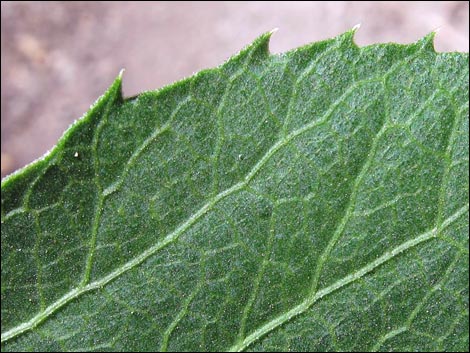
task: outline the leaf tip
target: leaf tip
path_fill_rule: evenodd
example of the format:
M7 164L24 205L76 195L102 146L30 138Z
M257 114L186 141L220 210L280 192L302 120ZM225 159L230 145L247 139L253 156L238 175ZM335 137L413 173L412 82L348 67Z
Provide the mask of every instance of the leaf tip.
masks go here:
M122 80L125 69L123 69L125 68L121 69L118 75L112 84L109 88L106 94L106 95L110 96L114 96L115 100L121 101L123 100L122 89Z
M360 30L361 24L362 23L357 23L359 24L354 25L351 30L354 34L359 28Z
M226 70L233 65L235 65L239 62L249 62L258 61L262 61L269 56L269 43L271 35L277 31L277 28L274 29L259 36L250 44L244 48L237 54L228 60L224 65Z
M336 37L339 41L343 42L346 46L350 46L357 47L356 43L354 41L354 37L356 33L356 31L362 26L360 25L362 24L358 23L349 30L342 34L337 37Z
M252 45L255 50L253 51L258 51L265 54L269 54L269 46L270 40L272 35L278 31L278 28L275 28L270 31L263 34L256 39L255 40Z
M280 29L276 27L277 28L275 28L268 32L269 37L274 34Z
M256 62L260 62L270 56L269 45L271 36L279 29L276 28L272 30L263 34L254 40L255 41L251 44L247 53L247 58L250 63Z
M122 78L125 71L125 68L122 68L119 73L117 78L121 80L122 82Z
M423 49L436 53L434 45L435 37L438 32L440 28L437 28L422 38L423 39L418 40L417 44L422 47L423 47Z

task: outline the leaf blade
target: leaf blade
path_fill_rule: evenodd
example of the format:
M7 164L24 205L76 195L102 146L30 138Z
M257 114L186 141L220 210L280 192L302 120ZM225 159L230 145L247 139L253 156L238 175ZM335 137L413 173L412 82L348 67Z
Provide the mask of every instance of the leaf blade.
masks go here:
M2 285L2 331L5 316L27 321L1 333L3 347L29 339L46 348L79 349L81 341L101 348L132 349L266 349L274 338L273 350L299 343L303 350L319 349L322 339L307 349L305 337L288 331L303 320L306 331L311 307L326 295L341 296L340 289L375 277L367 275L419 244L435 239L455 247L433 250L445 257L458 249L456 256L444 263L460 263L469 234L457 229L458 236L442 236L461 219L469 210L461 191L447 192L447 187L468 187L468 175L459 181L452 175L465 176L460 168L469 163L463 136L468 124L468 101L460 100L462 108L456 106L454 99L469 85L454 68L466 63L463 53L444 75L435 74L440 56L433 51L431 35L412 46L380 45L360 49L354 45L353 32L279 56L268 55L268 33L220 68L209 70L155 93L150 92L126 101L120 95L120 76L95 109L63 138L49 156L23 172L2 182L2 249L12 241L3 225L18 217L21 224L35 224L35 232L27 226L22 237L37 233L24 248L35 254L37 270L22 276L36 288L25 293L40 304L39 313L28 321L31 306L18 314L9 314ZM325 318L314 316L321 324L312 334L328 331L330 349L374 349L409 334L416 313L404 323L391 318L390 329L364 329L357 339L338 343L345 326L329 324ZM23 208L9 208L9 190L22 178L27 180L36 178L26 192L13 192ZM379 228L383 235L371 250L360 245L375 237ZM81 206L69 206L85 194L97 195ZM15 289L12 275L5 273L2 253L2 279ZM92 340L84 336L93 326L104 332ZM66 233L82 235L66 237L65 251L54 244ZM4 264L11 266L18 259L12 250ZM454 265L449 265L446 272L434 275L446 279ZM103 321L102 314L116 318L114 324ZM79 279L67 280L74 273L84 273ZM79 165L79 155L88 161L88 166ZM84 312L86 317L77 319L73 312ZM403 92L408 92L414 99L403 100ZM426 347L412 334L417 347ZM150 307L157 302L162 314ZM127 325L124 332L115 323ZM157 292L141 287L146 283ZM453 161L456 147L459 158ZM56 224L59 231L48 229Z

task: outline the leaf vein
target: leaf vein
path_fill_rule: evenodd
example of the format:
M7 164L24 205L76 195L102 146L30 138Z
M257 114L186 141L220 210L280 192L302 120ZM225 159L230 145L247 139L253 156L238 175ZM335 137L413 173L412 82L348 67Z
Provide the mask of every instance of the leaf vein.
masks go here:
M382 256L355 272L342 278L331 285L318 291L313 295L308 297L301 303L287 312L275 318L262 326L246 337L242 343L238 343L227 350L232 352L243 350L262 337L276 328L308 310L314 303L326 296L356 281L385 263L393 259L405 251L413 248L420 244L436 237L439 228L434 228L420 235L403 243L392 250L383 254ZM439 230L441 230L449 226L463 215L468 212L469 205L467 204L443 222Z

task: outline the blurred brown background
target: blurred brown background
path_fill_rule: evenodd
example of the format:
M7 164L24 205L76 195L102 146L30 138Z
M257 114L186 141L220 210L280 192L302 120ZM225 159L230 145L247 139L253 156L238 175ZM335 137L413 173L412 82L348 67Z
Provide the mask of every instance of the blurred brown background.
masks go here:
M190 75L200 69L218 65L262 33L277 27L279 31L271 39L271 52L281 52L314 41L325 39L340 34L358 23L362 24L355 41L360 45L385 42L409 43L440 27L435 44L437 51L469 51L469 2L194 2L1 2L1 172L3 176L41 156L50 149L72 121L82 115L106 89L122 68L126 69L123 86L126 96L153 89Z

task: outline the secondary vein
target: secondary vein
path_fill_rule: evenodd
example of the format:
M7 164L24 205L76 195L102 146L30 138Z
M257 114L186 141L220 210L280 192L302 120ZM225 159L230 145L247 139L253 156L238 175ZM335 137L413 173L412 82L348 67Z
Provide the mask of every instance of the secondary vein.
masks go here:
M242 181L223 191L212 198L194 214L161 241L144 251L139 255L125 264L101 279L88 284L92 264L97 233L96 227L91 243L89 256L87 257L85 276L80 287L73 290L66 294L27 322L19 325L2 334L1 338L1 342L8 340L22 333L35 327L60 308L75 298L86 292L100 288L129 270L140 264L161 249L176 240L179 236L216 205L220 201L226 197L242 189L250 182L269 159L279 150L295 138L315 127L326 122L339 104L351 94L359 87L364 84L375 82L394 70L402 62L398 62L390 68L387 72L376 77L360 80L355 82L332 104L328 110L319 120L311 122L295 130L273 145L259 161L253 167ZM98 206L104 206L99 203L104 203L104 197L115 191L120 184L115 185L117 186L100 193L100 198ZM138 152L135 158L147 147L143 146ZM100 213L99 212L95 221L97 227ZM417 51L419 52L424 47L426 43Z
M374 261L355 272L346 276L329 286L316 292L314 295L310 296L298 305L286 313L279 316L270 321L256 330L248 336L240 343L236 344L229 349L230 352L242 351L254 342L281 325L295 317L303 313L311 307L317 301L331 293L361 278L383 264L391 260L403 252L431 239L436 238L437 233L448 227L461 216L469 211L469 205L467 204L450 217L444 221L440 227L436 227L414 238L403 243L389 252L387 252Z
M280 325L305 311L319 299L360 278L382 264L393 258L402 252L436 236L437 231L441 231L449 226L469 210L469 205L467 204L451 216L445 220L439 228L434 228L402 244L356 272L345 277L328 287L318 291L314 296L308 298L303 302L286 313L276 318L255 331L247 337L239 344L232 347L229 351L237 351L242 350L259 338ZM81 288L77 288L71 291L49 306L42 312L38 314L28 321L17 326L9 330L1 335L1 342L4 342L17 336L35 327L69 302L85 293L101 288L114 279L118 277L123 273L141 263L149 256L159 249L165 246L170 240L165 239L148 250L136 258L102 279L91 283ZM192 223L186 223L172 233L172 238L174 238L194 223L197 218L192 217ZM210 206L206 205L205 210L201 209L198 213L199 217L207 211ZM225 192L227 193L236 187L241 188L244 184L237 184Z

